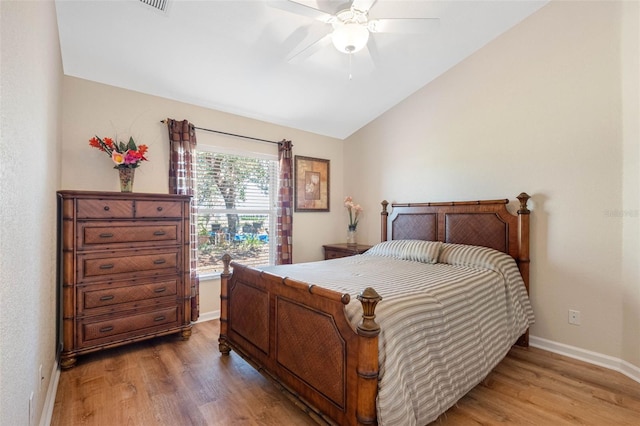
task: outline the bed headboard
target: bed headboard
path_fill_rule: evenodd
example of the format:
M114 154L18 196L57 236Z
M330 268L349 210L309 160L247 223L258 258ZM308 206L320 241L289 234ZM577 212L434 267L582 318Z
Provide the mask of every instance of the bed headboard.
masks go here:
M521 204L515 216L506 209L509 199L453 202L413 203L391 203L391 213L387 211L389 204L386 200L382 202L381 223L381 240L415 239L484 246L498 250L508 254L516 260L526 286L529 290L529 222L530 210L526 207L530 196L523 192L517 198Z

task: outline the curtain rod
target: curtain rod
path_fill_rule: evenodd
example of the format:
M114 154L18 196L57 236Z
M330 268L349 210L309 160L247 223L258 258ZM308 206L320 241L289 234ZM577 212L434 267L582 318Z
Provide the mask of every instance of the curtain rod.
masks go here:
M267 140L265 139L256 138L248 136L240 135L226 132L210 129L198 127L194 125L194 128L200 130L215 133L241 138L264 142L275 144L280 144L281 142ZM161 120L160 122L164 124L166 124L166 120Z

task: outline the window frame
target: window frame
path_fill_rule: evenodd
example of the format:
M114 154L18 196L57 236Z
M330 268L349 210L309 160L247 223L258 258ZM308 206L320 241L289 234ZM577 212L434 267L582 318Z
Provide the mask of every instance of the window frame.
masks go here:
M248 149L235 149L223 146L204 144L198 144L196 151L196 156L201 152L209 152L219 154L233 155L241 157L259 159L273 161L276 168L270 188L269 195L269 203L271 207L269 210L246 210L240 209L226 210L207 208L202 208L196 204L196 220L202 214L229 214L248 215L255 214L269 216L269 227L271 234L268 242L269 246L269 265L274 265L276 260L276 253L277 245L275 235L275 231L277 222L278 182L278 155L261 152L252 151ZM221 271L204 272L198 271L199 277L206 279L215 278L221 275ZM200 250L200 245L198 241L198 253Z

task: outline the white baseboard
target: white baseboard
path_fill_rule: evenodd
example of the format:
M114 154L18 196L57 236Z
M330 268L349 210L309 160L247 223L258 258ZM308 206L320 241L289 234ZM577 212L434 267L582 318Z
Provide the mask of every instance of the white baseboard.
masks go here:
M560 343L534 336L530 336L530 345L534 347L542 349L582 361L586 362L616 371L621 373L635 381L640 383L640 367L634 365L626 361L613 357L595 352L572 346Z
M52 418L60 375L60 370L59 365L57 361L55 361L53 367L49 382L46 397L40 419L39 426L49 426L51 422Z
M217 311L213 311L202 313L200 315L198 319L195 323L197 324L197 323L209 321L217 319L221 318L220 317L220 312L218 309Z

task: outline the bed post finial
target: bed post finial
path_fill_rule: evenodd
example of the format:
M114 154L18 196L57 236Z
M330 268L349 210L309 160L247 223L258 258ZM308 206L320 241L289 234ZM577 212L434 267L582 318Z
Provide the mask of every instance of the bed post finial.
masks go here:
M531 198L527 193L523 192L517 196L517 197L520 202L520 207L518 211L518 214L528 214L531 212L530 211L527 207L527 203L530 198Z
M358 325L358 334L369 337L378 334L380 330L380 326L375 321L375 309L377 304L382 298L373 288L368 287L358 295L357 299L361 302L363 309L362 321Z
M381 219L381 242L386 241L387 239L387 225L388 213L387 208L389 203L386 199L381 202L382 206Z
M223 270L222 274L228 275L230 272L230 268L231 256L227 253L225 253L222 257L221 259L223 263Z

